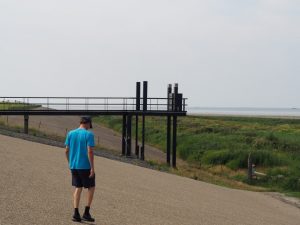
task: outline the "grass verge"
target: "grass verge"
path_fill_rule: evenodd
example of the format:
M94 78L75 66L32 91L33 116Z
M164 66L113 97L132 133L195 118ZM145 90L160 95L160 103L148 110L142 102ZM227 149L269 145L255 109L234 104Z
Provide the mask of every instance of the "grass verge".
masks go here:
M188 116L179 119L178 132L178 156L188 164L185 168L178 168L174 173L200 180L236 188L273 191L288 193L294 196L300 196L300 120L294 119L284 119L262 118L238 117ZM166 119L157 117L147 117L146 122L146 143L159 148L164 152L166 149ZM115 130L121 133L122 118L117 116L94 117L95 122ZM256 165L256 170L267 175L263 177L260 177L250 185L247 184L247 161L249 153L252 155L253 161ZM133 134L135 131L135 120L133 120ZM141 128L141 121L139 125Z

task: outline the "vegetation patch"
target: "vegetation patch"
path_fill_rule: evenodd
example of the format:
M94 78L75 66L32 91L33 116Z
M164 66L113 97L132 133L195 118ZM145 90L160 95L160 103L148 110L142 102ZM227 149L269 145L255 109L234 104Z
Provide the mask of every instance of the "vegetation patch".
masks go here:
M13 102L5 101L1 101L0 104L0 110L24 110L33 109L39 107L40 107L40 105L32 104L28 104L20 102Z
M267 175L263 177L259 177L254 181L253 185L267 188L270 190L293 193L294 196L298 196L300 192L300 120L296 119L285 119L267 118L233 117L193 116L179 118L178 123L178 142L177 153L179 157L187 162L189 166L193 168L193 172L188 176L195 179L201 180L201 174L194 171L205 171L219 177L222 177L233 181L245 183L246 181L248 155L251 153L253 163L256 164L256 170ZM159 148L165 152L166 150L166 118L154 117L146 117L146 143ZM96 122L120 132L122 128L122 118L117 116L104 116L94 118ZM135 120L133 120L133 132L135 132ZM138 126L141 127L141 119ZM183 174L187 174L188 168ZM141 138L141 129L139 129L140 136Z

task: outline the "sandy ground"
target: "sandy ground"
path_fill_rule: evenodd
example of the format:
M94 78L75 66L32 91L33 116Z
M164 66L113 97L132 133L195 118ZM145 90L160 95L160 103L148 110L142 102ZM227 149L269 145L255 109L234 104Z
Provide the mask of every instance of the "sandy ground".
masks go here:
M103 158L95 157L97 187L92 212L96 219L96 224L109 225L217 225L298 225L300 220L300 209L261 193L229 189L182 177L152 170ZM17 139L0 135L0 225L7 225L13 224L18 225L37 224L41 225L76 224L71 221L72 209L72 194L71 179L63 149ZM81 213L84 206L85 197L84 195L81 204Z
M79 123L79 116L29 116L29 127L34 128L43 132L50 134L55 134L61 136L65 136L67 132L78 127ZM95 135L95 141L97 144L121 154L121 143L122 137L116 132L112 130L94 123L93 131ZM166 154L160 150L151 146L145 145L145 160L154 160L160 162L166 162ZM8 116L8 125L13 126L19 126L23 127L24 123L24 116ZM135 138L132 141L132 155L135 151ZM6 123L7 121L7 116L0 116L1 120ZM178 158L177 162L182 164L184 162Z

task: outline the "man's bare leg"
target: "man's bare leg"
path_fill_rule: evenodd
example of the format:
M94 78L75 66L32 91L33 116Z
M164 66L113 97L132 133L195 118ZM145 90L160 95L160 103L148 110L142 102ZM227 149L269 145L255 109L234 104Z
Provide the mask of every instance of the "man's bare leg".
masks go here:
M87 199L87 206L90 207L92 203L93 198L95 190L95 187L90 187L92 188L88 188Z
M75 188L74 195L73 193L74 201L74 208L78 208L79 206L80 198L82 190L82 188Z
M90 214L89 209L90 211L90 206L91 206L95 190L95 187L90 187L92 188L88 188L87 199L87 206L85 207L85 211L83 215L83 219L90 222L94 222L95 220Z
M73 193L74 200L73 205L74 203L74 210L73 221L81 222L79 221L81 221L81 217L79 213L78 207L79 207L80 198L82 190L82 188L75 188L74 195Z

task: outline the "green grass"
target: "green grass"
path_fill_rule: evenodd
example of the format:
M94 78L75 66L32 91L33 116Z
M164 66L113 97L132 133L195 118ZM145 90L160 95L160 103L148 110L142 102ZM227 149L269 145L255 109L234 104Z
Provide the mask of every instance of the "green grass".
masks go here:
M243 117L212 117L188 116L179 118L178 125L178 142L177 153L179 157L187 162L192 166L209 171L217 166L221 166L229 170L221 172L211 172L239 182L246 182L246 172L248 155L251 153L253 161L257 166L257 171L266 173L268 176L260 178L252 184L255 185L268 188L270 190L293 193L296 197L300 191L300 120L292 119L257 118ZM146 142L161 149L162 151L166 151L166 119L157 117L146 117ZM95 117L95 122L100 123L121 133L122 125L122 118L115 116ZM135 120L133 120L133 134L135 131ZM139 125L141 128L141 121Z
M0 103L0 110L19 110L24 109L22 110L29 109L35 108L40 106L41 105L30 104L26 104L18 102L13 102L3 101L1 102Z

